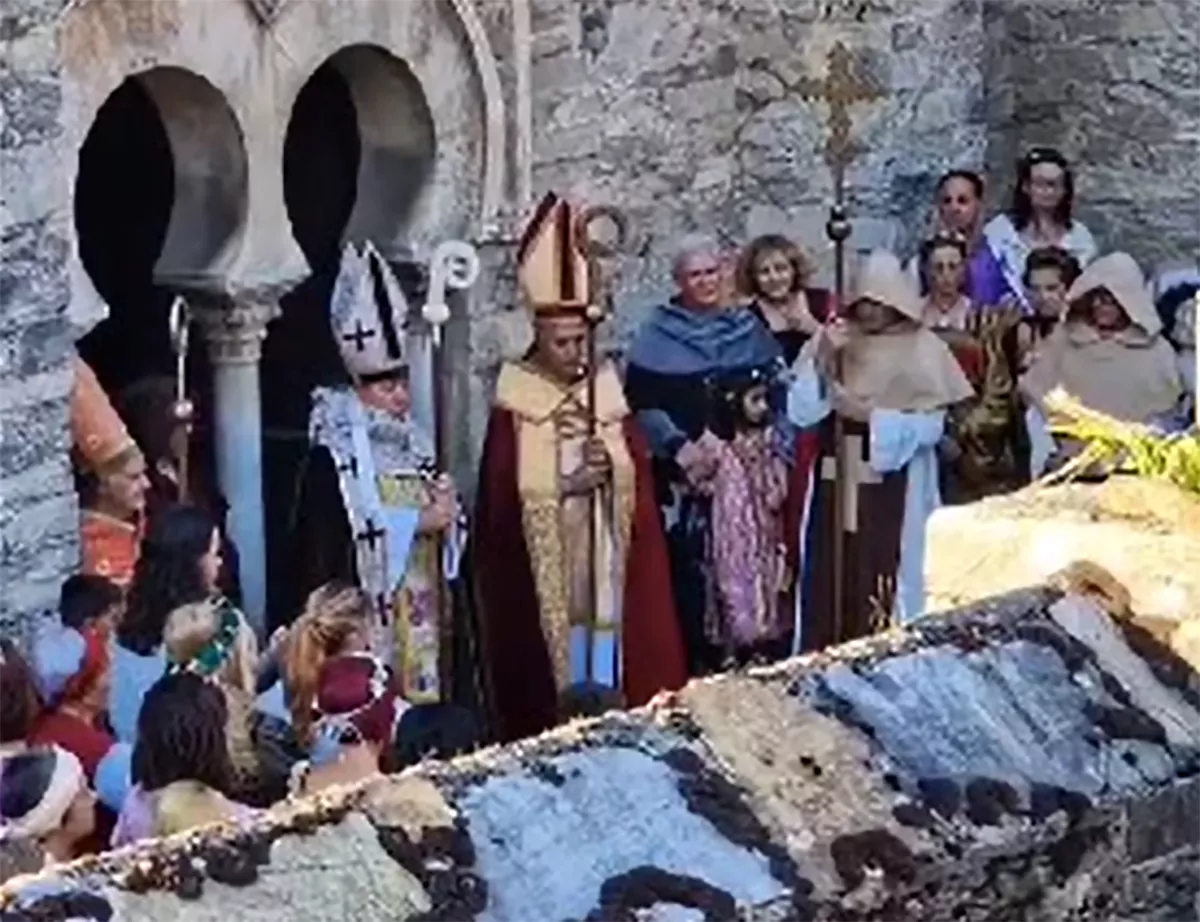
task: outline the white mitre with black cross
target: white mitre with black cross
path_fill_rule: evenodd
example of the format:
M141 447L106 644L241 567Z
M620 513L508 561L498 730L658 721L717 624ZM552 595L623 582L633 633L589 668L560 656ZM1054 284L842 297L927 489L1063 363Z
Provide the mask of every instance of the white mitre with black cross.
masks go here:
M355 384L392 373L406 367L406 330L409 306L391 268L372 243L368 241L359 249L352 243L346 243L329 307L331 327L344 366Z

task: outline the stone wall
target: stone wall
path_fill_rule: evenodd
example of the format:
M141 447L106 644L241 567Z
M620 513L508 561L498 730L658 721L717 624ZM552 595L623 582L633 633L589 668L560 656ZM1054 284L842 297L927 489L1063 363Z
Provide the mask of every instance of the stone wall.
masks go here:
M74 507L65 449L70 342L105 312L74 251L71 192L78 149L103 98L128 75L159 64L187 68L218 89L237 119L249 163L245 225L233 236L223 283L242 292L288 288L307 271L288 227L278 167L292 101L319 64L344 45L375 42L406 61L427 91L439 147L437 174L417 236L425 244L447 234L468 234L482 244L485 267L466 329L453 329L448 342L469 359L456 363L450 395L466 420L452 439L457 473L469 484L498 362L522 338L523 316L512 307L512 242L528 199L550 187L618 205L631 217L632 246L619 266L615 346L621 347L648 305L669 290L667 265L675 239L691 229L710 230L734 244L767 229L791 232L817 257L820 281L828 281L832 263L823 230L832 184L819 150L827 130L827 106L800 98L795 83L825 75L828 50L840 40L889 95L853 106L853 134L867 149L849 169L847 186L857 250L887 243L908 251L927 226L932 183L946 167L988 163L997 190L1007 187L1014 154L1029 142L1054 142L1087 165L1080 178L1081 214L1105 244L1119 240L1147 264L1194 254L1200 241L1200 173L1193 168L1199 131L1200 12L1190 0L530 0L403 4L390 0L131 0L8 0L0 17L0 100L4 108L0 162L0 296L0 621L35 615L51 602L57 582L75 560Z
M1167 653L1136 638L1084 598L1025 590L888 635L762 670L698 682L639 711L574 724L537 739L441 764L428 764L363 789L282 805L247 831L212 830L145 845L0 887L0 915L7 918L198 922L279 920L359 920L671 919L780 920L1053 918L1078 920L1195 919L1200 911L1200 701Z
M842 40L889 94L885 100L854 105L854 135L869 148L848 172L848 193L860 248L889 243L908 248L922 230L935 177L950 166L982 162L986 132L983 81L983 10L979 0L800 0L784 4L766 0L535 0L533 7L533 186L578 192L590 200L608 200L628 211L635 243L622 269L620 340L652 297L668 292L671 249L683 233L702 229L739 244L755 233L783 229L797 236L818 259L826 279L831 269L824 229L832 183L819 151L826 133L827 106L805 101L780 84L825 76L828 49Z
M1003 206L1010 190L1015 161L1030 145L1047 144L1059 147L1078 168L1078 213L1096 236L1102 250L1128 249L1149 273L1164 261L1200 258L1200 121L1200 6L1190 0L993 0L986 8L989 143L987 157L996 203Z
M66 257L71 210L64 200L66 158L72 155L60 144L61 89L55 25L65 0L23 0L14 6L7 3L0 17L0 289L0 632L7 636L28 626L20 617L54 607L61 578L76 564L77 513L68 460L67 396L71 382L73 330L68 316L69 288Z

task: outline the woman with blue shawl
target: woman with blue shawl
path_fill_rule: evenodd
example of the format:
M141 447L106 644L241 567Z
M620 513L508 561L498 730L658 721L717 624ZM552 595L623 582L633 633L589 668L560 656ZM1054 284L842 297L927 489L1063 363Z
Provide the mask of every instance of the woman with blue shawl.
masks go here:
M745 307L728 303L723 275L725 265L719 245L707 238L689 238L679 249L673 267L678 294L653 309L636 335L629 354L625 383L627 399L651 446L657 499L662 510L671 559L672 579L692 676L720 668L723 649L713 641L712 623L718 608L711 565L712 490L721 452L715 423L721 396L730 380L760 373L774 381L784 368L780 347L766 327ZM790 436L781 431L780 454L789 457Z

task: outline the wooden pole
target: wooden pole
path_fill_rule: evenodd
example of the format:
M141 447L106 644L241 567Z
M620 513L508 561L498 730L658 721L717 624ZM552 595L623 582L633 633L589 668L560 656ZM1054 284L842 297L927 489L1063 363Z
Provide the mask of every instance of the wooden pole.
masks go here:
M841 415L835 412L832 421L834 454L833 515L833 571L832 618L835 643L844 640L843 632L847 619L845 605L845 534L846 493L844 435L845 423ZM845 243L851 232L851 226L846 214L843 202L843 178L841 170L835 172L835 203L831 208L826 227L827 236L833 242L835 254L835 303L837 312L840 316L845 308L846 285L845 274ZM841 353L835 356L831 372L832 382L836 385L841 383Z
M594 659L595 627L600 605L598 575L596 571L596 552L598 544L598 536L596 519L599 512L598 490L592 489L588 495L587 546L589 565L587 569L587 590L592 616L589 620L585 650L586 656L585 679L590 684L594 678ZM586 396L586 436L589 442L595 438L597 430L596 389L597 329L603 318L603 309L598 305L589 304L586 311L587 327L586 356L587 367ZM589 264L589 277L595 275ZM589 284L589 297L595 289Z

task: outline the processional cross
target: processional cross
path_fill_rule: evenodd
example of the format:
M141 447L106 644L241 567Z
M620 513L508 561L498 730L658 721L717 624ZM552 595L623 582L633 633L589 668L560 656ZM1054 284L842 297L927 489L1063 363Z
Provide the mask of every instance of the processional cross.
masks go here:
M802 78L791 86L800 97L810 101L824 101L829 107L828 132L821 151L833 178L834 199L826 226L826 234L835 248L835 303L840 313L845 304L845 244L851 233L851 225L844 205L846 168L866 147L851 137L852 121L849 112L851 105L885 99L887 92L873 77L859 69L846 45L838 41L829 51L827 74L822 78ZM840 642L846 621L845 600L845 534L850 523L857 529L857 521L847 523L847 503L853 500L856 520L858 482L847 483L846 457L843 419L835 413L833 419L834 462L833 469L834 506L833 565L833 636ZM839 361L833 371L835 381L841 377ZM847 490L856 492L849 498Z

